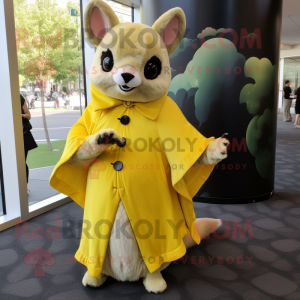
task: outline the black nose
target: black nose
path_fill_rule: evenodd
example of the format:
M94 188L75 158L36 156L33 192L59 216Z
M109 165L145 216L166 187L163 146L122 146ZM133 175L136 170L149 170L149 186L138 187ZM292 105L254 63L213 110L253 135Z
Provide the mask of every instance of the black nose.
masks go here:
M135 76L129 73L124 73L120 75L123 77L123 78L126 84L132 80Z

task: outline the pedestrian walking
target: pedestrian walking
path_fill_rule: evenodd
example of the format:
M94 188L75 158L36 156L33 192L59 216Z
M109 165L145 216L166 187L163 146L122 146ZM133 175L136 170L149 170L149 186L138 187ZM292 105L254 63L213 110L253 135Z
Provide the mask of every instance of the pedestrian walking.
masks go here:
M286 122L292 122L292 117L290 111L290 110L292 103L293 95L290 85L291 87L291 83L288 79L285 83L285 86L282 92L284 97L283 116L283 121Z
M295 108L295 112L296 116L294 125L295 125L296 128L300 128L300 125L298 125L300 117L300 88L299 86L295 93L296 103Z

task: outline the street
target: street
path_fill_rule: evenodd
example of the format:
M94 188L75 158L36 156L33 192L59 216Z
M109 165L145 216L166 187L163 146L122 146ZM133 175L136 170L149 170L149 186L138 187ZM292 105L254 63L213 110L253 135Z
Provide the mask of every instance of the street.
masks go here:
M46 111L46 117L49 135L51 140L65 140L71 128L76 122L80 117L80 110L70 111L63 111L57 110L59 111ZM32 125L33 129L31 131L35 139L38 143L45 139L45 135L41 111L30 110L32 117L30 121Z

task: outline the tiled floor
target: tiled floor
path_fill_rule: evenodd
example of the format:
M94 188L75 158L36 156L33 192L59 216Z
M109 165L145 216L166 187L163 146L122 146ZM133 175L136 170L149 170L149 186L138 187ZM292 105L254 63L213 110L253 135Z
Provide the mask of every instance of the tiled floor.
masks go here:
M289 300L300 299L300 194L300 129L294 129L292 123L283 123L280 118L278 125L276 168L276 188L274 197L261 203L241 205L194 204L197 217L213 217L223 219L225 226L219 231L220 237L212 237L201 242L200 246L188 250L187 254L175 264L171 265L162 273L169 287L162 295L147 294L141 281L130 283L122 283L109 278L100 289L84 288L81 283L82 277L86 269L83 265L73 262L72 258L78 247L80 240L80 232L83 210L76 204L72 202L28 221L27 235L21 235L13 228L0 233L0 299L76 300L111 299L125 300L130 299L154 300L168 299L172 300L205 299L231 300L236 299L254 300L283 299ZM49 265L39 274L35 269L36 264L28 259L27 252L38 247L44 247L55 259L54 265ZM38 239L32 237L32 229L40 226L44 231L55 224L55 219L59 219L60 225L59 239L49 239L44 235ZM245 235L237 230L240 223L241 228L248 228ZM35 180L39 180L43 177L37 176ZM46 277L37 277L42 274Z

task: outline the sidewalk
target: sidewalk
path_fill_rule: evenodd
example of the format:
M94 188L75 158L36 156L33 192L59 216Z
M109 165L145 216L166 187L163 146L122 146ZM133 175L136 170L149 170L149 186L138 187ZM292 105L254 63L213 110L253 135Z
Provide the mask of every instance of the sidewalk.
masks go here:
M45 110L46 114L46 116L49 115L57 114L62 113L74 113L74 112L78 113L78 110L68 110L64 108L58 109L54 109L55 108L51 109L47 109ZM40 109L29 109L32 117L38 117L42 116L42 110Z
M29 179L28 188L30 191L28 198L29 204L30 205L59 194L59 192L53 189L49 184L49 180L52 172L54 168L54 166L49 166L51 167L47 167L34 169L29 170Z

